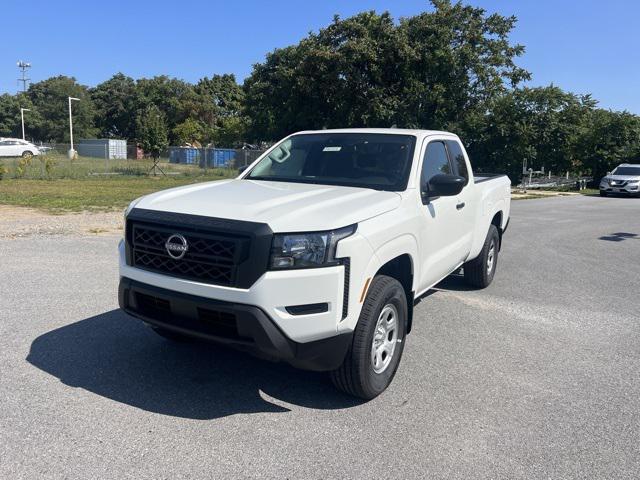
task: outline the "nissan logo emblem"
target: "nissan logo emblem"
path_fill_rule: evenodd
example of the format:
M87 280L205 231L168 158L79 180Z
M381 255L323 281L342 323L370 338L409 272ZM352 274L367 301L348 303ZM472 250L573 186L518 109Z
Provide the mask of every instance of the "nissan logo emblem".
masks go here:
M165 247L169 256L174 259L178 260L184 257L188 250L188 244L186 238L182 235L178 234L174 234L169 237L165 243Z

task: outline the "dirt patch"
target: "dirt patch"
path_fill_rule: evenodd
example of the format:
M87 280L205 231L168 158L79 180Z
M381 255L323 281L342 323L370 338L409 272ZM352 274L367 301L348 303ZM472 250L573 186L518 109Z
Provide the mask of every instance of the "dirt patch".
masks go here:
M550 191L531 189L526 191L512 189L512 193L511 196L512 200L517 200L530 199L550 197L563 196L573 196L580 195L580 192L557 191Z
M122 231L122 212L110 212L96 213L86 212L57 215L48 214L35 209L4 205L0 205L0 238L7 239L39 235L78 235L85 236L108 235L119 235Z

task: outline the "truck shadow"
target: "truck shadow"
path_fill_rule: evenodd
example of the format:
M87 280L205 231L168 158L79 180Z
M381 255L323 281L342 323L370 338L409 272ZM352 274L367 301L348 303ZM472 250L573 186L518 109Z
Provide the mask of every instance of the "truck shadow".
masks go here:
M436 291L440 290L451 291L472 291L476 289L471 286L464 280L464 276L460 273L457 272L448 276L442 280L436 285L432 288Z
M172 416L205 420L241 413L286 412L290 410L276 401L317 409L337 409L355 406L363 402L336 391L325 374L297 370L285 364L265 361L223 347L201 343L174 344L159 337L139 321L130 318L117 309L45 333L33 341L27 360L36 367L56 377L66 385L82 388L112 400L151 412Z

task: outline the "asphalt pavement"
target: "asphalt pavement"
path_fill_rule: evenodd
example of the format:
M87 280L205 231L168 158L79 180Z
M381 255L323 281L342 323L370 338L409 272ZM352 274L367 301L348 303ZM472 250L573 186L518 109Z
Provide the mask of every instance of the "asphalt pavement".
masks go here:
M117 236L42 235L0 239L0 479L85 478L185 479L214 478L640 478L640 199L581 197L515 201L493 285L482 291L468 290L457 276L449 277L419 303L398 374L387 392L366 404L336 392L324 374L299 371L217 346L172 344L117 310Z

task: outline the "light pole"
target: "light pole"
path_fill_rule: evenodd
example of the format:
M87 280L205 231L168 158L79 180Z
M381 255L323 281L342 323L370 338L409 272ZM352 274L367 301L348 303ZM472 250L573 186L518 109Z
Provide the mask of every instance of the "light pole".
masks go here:
M21 114L22 132L22 139L25 140L25 133L24 116L24 112L26 111L30 111L30 109L22 108L21 109Z
M70 160L75 159L77 155L75 149L74 151L73 135L72 112L71 101L80 101L80 98L68 97L69 118L70 134L70 148L68 152L68 156Z

